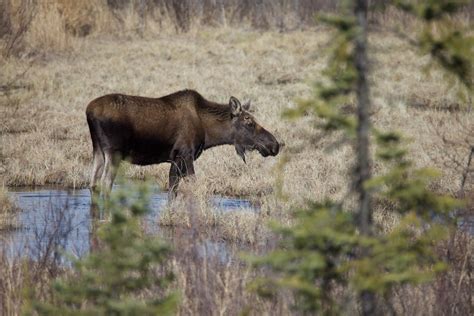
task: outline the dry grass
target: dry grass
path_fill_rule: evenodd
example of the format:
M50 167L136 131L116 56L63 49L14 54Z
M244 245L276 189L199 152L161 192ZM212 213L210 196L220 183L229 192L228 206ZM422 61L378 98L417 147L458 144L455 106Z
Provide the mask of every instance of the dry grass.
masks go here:
M252 101L257 119L287 145L280 156L264 158L252 152L244 165L230 145L207 150L196 163L196 182L180 187L184 194L156 220L160 225L169 229L176 252L170 265L177 275L175 286L183 292L180 314L238 314L244 310L254 314L289 314L291 302L284 296L275 301L265 302L246 290L246 283L261 274L251 270L237 259L240 251L265 252L275 241L265 224L270 218L291 224L290 210L303 205L306 199L341 198L347 195L349 170L354 154L349 146L332 147L339 135L323 135L309 116L291 122L281 118L282 109L294 107L297 99L311 96L311 82L319 78L325 63L325 49L332 36L322 28L282 32L272 29L263 32L248 28L255 14L247 17L243 27L231 28L230 13L217 23L221 28L206 27L194 21L187 26L188 33L175 33L176 14L165 13L161 19L143 17L135 7L109 11L104 2L60 0L49 7L46 2L39 2L36 13L9 56L0 57L0 185L13 186L53 184L70 187L87 187L92 150L84 113L87 103L98 96L115 92L147 96L161 96L184 88L195 89L212 101L227 102L231 95ZM422 72L428 65L428 56L419 56L406 43L386 32L377 32L370 37L374 57L372 66L373 100L372 122L379 127L401 130L410 140L410 156L418 167L434 165L442 170L442 176L432 184L433 191L457 193L461 180L460 166L465 165L469 154L468 142L456 141L474 121L473 103L461 104L458 97L459 85L450 83L443 73L429 65L430 73ZM425 288L403 290L392 299L397 311L410 311L410 307L431 308L435 299L441 302L443 288L467 294L466 267L456 266L452 273ZM22 299L20 292L30 276L24 275L23 262L12 262L2 255L0 296L12 314L18 314ZM212 194L247 197L260 206L260 212L246 211L218 213L207 200ZM168 164L148 167L125 166L125 175L137 179L152 178L162 189L167 187ZM386 230L396 220L381 202L377 207L376 219ZM459 240L460 246L454 249L462 260L463 249L472 249L472 239ZM221 253L210 248L225 243L230 262L222 259ZM467 174L465 190L468 194L474 190L473 172ZM456 156L457 166L446 163L446 151ZM38 278L49 284L47 272L38 268ZM0 47L4 50L10 39L0 33ZM445 147L440 135L456 144ZM375 164L374 170L381 173L384 167ZM0 6L15 0L0 0ZM12 25L12 34L22 26ZM0 206L5 195L0 192Z
M195 89L211 100L226 102L230 95L252 100L258 119L288 145L286 151L290 158L283 170L277 169L279 157L264 159L257 154L251 154L247 165L243 164L230 146L209 150L198 160L196 165L198 184L217 194L261 196L273 193L276 174L284 180L283 192L300 202L309 197L342 197L347 187L345 179L352 152L348 146L328 151L328 145L337 140L337 134L317 140L307 138L308 134L319 134L311 120L305 117L297 122L282 120L280 116L283 109L294 106L295 99L309 96L311 89L307 83L317 77L324 65L323 50L328 39L327 32L294 32L290 33L260 32L225 29L207 29L180 35L159 35L149 38L129 40L109 40L102 38L83 40L75 54L68 56L48 55L30 66L22 60L9 59L2 65L1 81L6 82L26 71L25 75L16 81L19 88L0 95L1 135L2 150L0 174L6 186L57 184L73 187L87 186L91 147L84 112L86 104L95 97L113 92L150 96L159 96L185 88ZM371 40L376 50L373 80L374 109L372 119L377 126L402 130L411 140L411 156L419 166L431 165L436 157L443 154L433 145L441 143L436 131L456 137L461 127L451 113L442 109L447 106L458 103L457 86L450 87L444 84L444 77L439 71L432 71L431 75L419 75L426 62L426 57L414 54L406 44L386 34L375 34ZM135 178L154 177L160 186L167 187L167 165L142 168L130 167L126 174ZM455 191L459 185L460 175L441 164L443 175L434 186L441 191ZM466 112L462 117L466 125L473 120L473 112ZM437 131L433 130L432 121L438 122Z
M174 286L179 293L181 299L178 312L179 315L241 315L242 313L250 315L291 315L292 296L287 293L282 293L275 300L265 300L259 297L256 293L249 290L249 284L257 278L261 277L266 273L262 271L256 271L239 259L239 253L243 251L258 253L262 251L263 247L224 243L215 236L206 236L191 233L187 230L173 231L174 240L173 244L176 250L172 258L170 268L176 273L176 280Z
M420 286L401 286L395 290L392 296L385 303L387 308L391 304L391 310L395 310L398 315L471 315L474 311L474 298L473 294L474 278L472 271L474 263L473 251L474 247L473 238L466 232L456 231L444 242L439 245L437 250L439 254L449 266L448 270L441 274L431 282ZM390 313L390 309L386 308L385 314Z
M219 239L231 243L239 243L253 245L260 243L265 243L272 237L269 228L261 223L267 223L271 217L276 217L275 212L276 208L272 207L278 203L274 197L263 198L258 200L259 209L241 207L240 209L228 210L223 210L218 207L213 205L209 197L213 193L203 186L196 186L195 181L187 181L181 185L182 194L171 204L166 206L160 213L156 223L163 227L167 227L172 229L177 228L207 233L215 231ZM279 214L278 218L282 221L290 220Z
M16 206L11 196L8 195L8 191L5 187L1 186L0 189L0 230L6 230L16 228L18 224L17 221L17 214L19 210Z

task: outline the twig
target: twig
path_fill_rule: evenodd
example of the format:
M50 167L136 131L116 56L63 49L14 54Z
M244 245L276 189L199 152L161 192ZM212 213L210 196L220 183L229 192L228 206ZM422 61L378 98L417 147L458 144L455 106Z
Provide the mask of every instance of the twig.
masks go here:
M470 167L474 153L474 146L472 146L470 152L467 163L466 167L463 172L462 175L460 191L461 197L464 197L464 188L468 174L470 173Z

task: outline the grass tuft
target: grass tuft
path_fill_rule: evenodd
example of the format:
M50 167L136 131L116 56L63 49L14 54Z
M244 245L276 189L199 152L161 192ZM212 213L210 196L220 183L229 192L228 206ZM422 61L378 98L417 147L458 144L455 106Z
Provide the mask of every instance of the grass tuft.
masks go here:
M19 209L15 204L14 200L12 198L8 193L7 189L4 187L0 187L0 231L14 229L18 227L17 216Z

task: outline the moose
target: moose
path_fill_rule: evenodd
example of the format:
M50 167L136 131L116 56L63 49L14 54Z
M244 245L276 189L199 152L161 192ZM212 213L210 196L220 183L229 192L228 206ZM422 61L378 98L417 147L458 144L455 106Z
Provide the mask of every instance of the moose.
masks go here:
M249 112L250 102L242 105L237 98L231 96L228 104L221 104L207 100L195 90L183 90L158 98L152 98L119 94L111 94L99 97L88 104L86 114L93 147L93 163L90 186L92 192L96 194L99 186L105 195L111 190L120 162L125 159L136 165L147 165L171 162L169 173L169 199L175 198L180 179L194 174L194 162L206 149L225 144L234 145L237 153L245 162L245 151L257 150L263 157L278 155L281 145L272 134L261 126Z

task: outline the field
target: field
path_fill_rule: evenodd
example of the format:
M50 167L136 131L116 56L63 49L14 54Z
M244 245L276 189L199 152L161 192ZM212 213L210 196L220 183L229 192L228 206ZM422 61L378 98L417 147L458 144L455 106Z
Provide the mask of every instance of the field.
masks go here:
M20 87L1 96L2 182L7 186L28 186L52 184L71 187L83 187L88 185L92 149L85 116L85 106L96 97L113 92L156 97L184 89L195 89L208 99L226 103L232 94L242 100L251 100L257 119L287 145L283 153L291 159L282 169L278 169L278 158L264 158L252 153L246 166L230 146L207 151L197 162L197 179L213 193L236 196L259 196L272 194L277 173L284 179L283 191L300 200L310 196L342 196L347 186L344 180L352 153L349 147L330 151L326 147L338 137L312 140L318 133L311 119L289 121L281 118L284 109L293 107L298 99L310 96L311 82L318 78L324 63L323 53L328 41L328 34L323 30L285 33L248 31L229 29L216 30L206 29L184 34L158 35L150 38L114 40L102 37L78 41L71 53L45 56L33 64L20 60L14 60L2 65L4 81L26 72L15 84ZM423 56L418 56L402 41L382 33L371 39L377 53L372 80L375 84L373 118L375 125L403 131L410 140L410 154L418 166L435 166L442 170L443 174L435 187L442 192L454 192L459 188L460 173L441 164L442 135L453 138L462 134L462 128L472 121L472 111L456 116L457 89L446 84L442 73L434 71L424 76L419 74L427 62ZM127 174L134 178L152 177L161 187L166 187L168 165L143 168L127 167ZM467 160L469 148L459 149L459 159Z
M171 28L158 32L148 31L139 36L132 32L117 35L98 32L86 37L57 36L55 41L34 42L39 49L34 53L0 58L0 185L8 187L52 185L71 188L83 188L88 186L92 157L92 148L85 116L86 105L97 96L113 93L158 97L183 89L194 89L210 100L226 103L232 95L243 101L250 100L256 119L286 145L277 157L262 158L256 151L248 155L245 165L231 145L206 150L195 164L197 176L195 182L181 186L182 196L194 192L197 198L193 207L176 206L158 219L161 225L173 228L173 244L182 250L171 263L178 276L176 286L184 291L180 314L238 314L239 308L251 306L256 295L245 292L246 282L254 278L256 273L241 265L223 266L218 262L187 261L198 252L195 240L226 240L234 256L243 249L259 253L267 250L270 233L266 225L269 219L291 223L290 211L302 205L309 199L322 200L326 198L342 199L347 196L350 185L348 178L355 157L351 145L333 146L340 141L340 133L326 134L317 128L318 121L308 115L293 121L282 116L285 109L294 108L299 100L311 97L313 83L321 78L332 34L323 26L282 31L272 28L263 30L245 26L194 26L185 32L177 32ZM371 67L372 101L371 119L376 127L399 130L406 136L409 156L417 167L433 166L440 171L440 177L430 185L430 190L455 196L459 192L464 171L466 175L464 190L468 195L474 194L474 173L465 170L473 140L474 109L471 101L458 98L466 91L405 41L387 29L372 32L369 40L373 55ZM434 312L433 301L438 297L446 276L432 287L418 288L400 292L394 301L399 311ZM261 207L262 212L224 215L217 217L209 213L207 198L212 195L245 197ZM169 164L141 167L125 164L124 173L128 179L147 179L166 190ZM283 298L275 305L258 300L261 307L253 313L289 313L291 300ZM463 235L448 245L464 258L472 252L472 238ZM389 215L390 205L381 202L376 205L376 220L388 229L396 219ZM472 275L466 282L463 265L452 276L463 291L472 286ZM374 164L375 173L383 172L384 166ZM8 302L17 302L19 293L13 293ZM355 111L352 103L344 106L346 111ZM197 285L204 282L210 285L203 290ZM12 307L11 314L19 313ZM445 290L454 288L446 285Z

